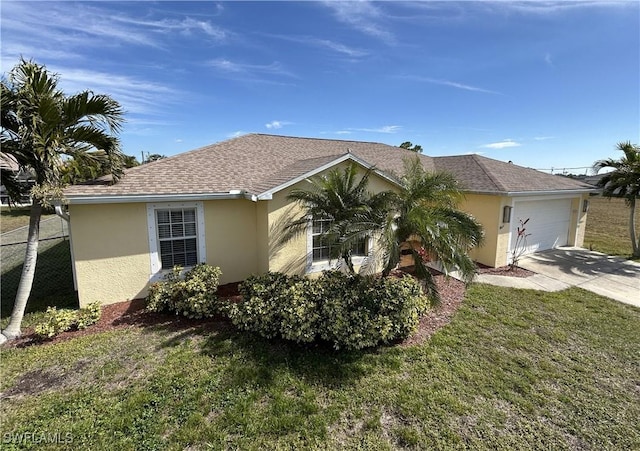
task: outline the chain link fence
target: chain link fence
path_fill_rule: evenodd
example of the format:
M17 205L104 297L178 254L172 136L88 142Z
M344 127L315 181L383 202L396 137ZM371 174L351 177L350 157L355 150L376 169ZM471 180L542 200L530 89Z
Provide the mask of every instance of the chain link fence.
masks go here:
M76 308L78 304L77 294L74 290L70 245L68 235L68 224L61 218L55 217L40 221L40 239L38 249L38 256L33 285L27 307L27 312L46 310L46 306L53 306L69 308ZM20 228L0 235L0 276L1 280L0 317L10 316L20 280L25 256L28 231L28 226Z

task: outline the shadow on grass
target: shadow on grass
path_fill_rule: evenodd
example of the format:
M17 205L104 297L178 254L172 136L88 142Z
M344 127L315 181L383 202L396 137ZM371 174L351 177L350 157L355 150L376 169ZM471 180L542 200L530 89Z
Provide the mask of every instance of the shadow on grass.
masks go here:
M170 314L148 312L143 309L144 300L135 300L126 313L114 321L114 325L135 325L149 331L158 331L166 334L166 338L160 346L169 348L176 347L188 340L199 340L200 352L214 359L221 358L237 361L238 365L231 365L225 377L227 384L233 386L239 385L268 386L272 385L279 375L292 372L299 378L311 384L318 384L329 387L339 387L352 384L368 373L370 358L379 353L381 348L375 348L358 351L334 350L329 344L320 342L303 345L280 339L268 340L252 333L239 330L226 318L222 316L208 319L196 320ZM385 359L379 360L377 364L384 363ZM390 365L393 359L390 355Z
M78 298L74 289L69 242L62 239L60 242L39 253L36 268L31 294L27 304L26 313L44 311L49 306L55 306L61 308L78 308ZM0 313L0 317L4 318L10 316L20 280L23 266L21 263L2 274Z

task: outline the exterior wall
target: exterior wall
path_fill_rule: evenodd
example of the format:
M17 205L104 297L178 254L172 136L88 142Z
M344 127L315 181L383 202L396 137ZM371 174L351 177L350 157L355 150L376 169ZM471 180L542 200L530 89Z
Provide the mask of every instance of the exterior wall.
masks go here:
M583 247L588 213L583 211L583 202L589 199L589 194L584 194L572 201L572 211L571 224L575 224L576 226L570 230L569 237L569 243L577 247Z
M107 304L145 297L152 277L147 217L147 203L128 203L124 204L70 205L69 210L71 216L73 249L77 288L81 306L97 301ZM218 200L204 202L205 237L206 253L204 261L222 269L221 283L240 281L259 270L257 222L256 203L246 200Z
M222 268L221 284L240 281L257 272L259 262L257 222L257 212L256 203L249 200L239 199L231 199L229 200L216 200L204 202L206 257L206 263Z
M81 307L93 302L107 304L129 300L146 296L150 273L149 241L147 231L146 205L142 203L125 204L79 205L69 205L69 212L71 217L72 243L77 287Z
M256 225L257 265L256 269L259 274L265 273L269 271L270 246L269 223L269 214L268 209L269 205L269 201L258 201L256 205Z
M472 259L482 264L494 267L502 266L506 264L506 255L509 243L509 224L502 224L502 213L504 205L510 205L511 201L509 197L496 195L466 194L464 202L461 204L460 209L474 216L483 226L485 235L483 245L477 248L471 250L470 255Z

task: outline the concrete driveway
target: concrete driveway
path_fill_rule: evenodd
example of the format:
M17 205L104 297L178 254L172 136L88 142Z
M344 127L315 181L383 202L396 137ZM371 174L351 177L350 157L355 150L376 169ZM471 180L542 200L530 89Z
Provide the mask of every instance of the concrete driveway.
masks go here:
M640 307L640 263L635 262L580 248L572 247L564 247L537 253L521 258L519 266L538 274L530 278L532 283L538 284L548 291L557 291L572 286L576 286L613 299L625 303Z

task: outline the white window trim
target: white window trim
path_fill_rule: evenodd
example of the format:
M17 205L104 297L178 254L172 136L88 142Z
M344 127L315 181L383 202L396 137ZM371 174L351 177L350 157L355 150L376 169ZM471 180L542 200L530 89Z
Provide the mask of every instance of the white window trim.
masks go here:
M147 204L147 212L148 232L150 255L150 280L153 281L160 279L169 270L162 270L162 265L159 253L158 236L158 229L156 221L156 210L166 209L189 208L196 208L196 215L198 250L198 263L204 263L206 259L205 230L204 213L203 202L169 202L167 203L151 203Z
M336 269L341 259L313 261L313 220L310 218L307 225L307 250L306 273L314 273L332 269ZM358 256L352 256L352 261L354 266L360 266L364 263L366 259L372 257L373 251L374 241L371 236L367 236L367 247L368 255Z

